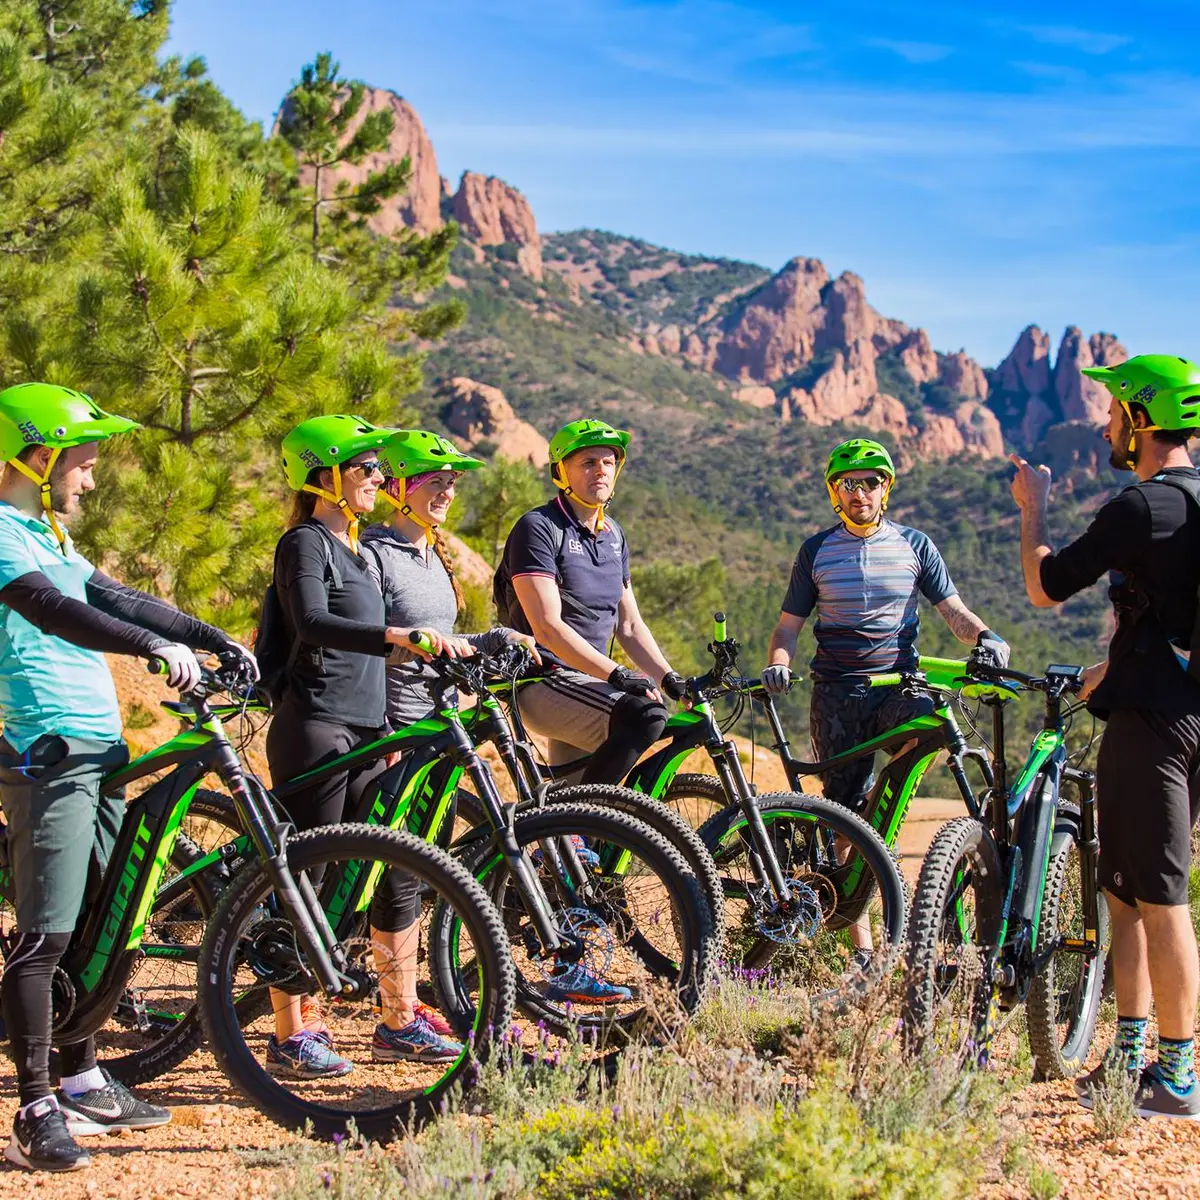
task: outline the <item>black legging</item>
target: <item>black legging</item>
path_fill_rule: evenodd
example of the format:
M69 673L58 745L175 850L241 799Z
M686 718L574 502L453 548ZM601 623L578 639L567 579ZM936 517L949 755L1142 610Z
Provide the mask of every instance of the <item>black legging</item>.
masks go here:
M22 1107L52 1094L49 1070L52 1034L52 981L55 969L69 945L72 933L19 933L4 965L3 977L0 981L0 998L18 1079L19 1102ZM61 1074L67 1076L82 1074L97 1065L94 1037L82 1042L60 1048Z
M340 757L363 743L377 740L385 731L338 724L309 716L285 699L275 714L267 734L266 751L273 781L282 782ZM369 786L386 768L382 757L357 770L336 774L288 796L285 807L300 831L359 818L359 806ZM418 881L408 872L388 870L372 901L370 916L372 926L383 932L399 932L410 927L419 914Z
M666 726L667 712L661 703L646 696L626 695L619 700L610 713L608 736L595 751L580 777L581 783L620 784L649 747L661 738Z

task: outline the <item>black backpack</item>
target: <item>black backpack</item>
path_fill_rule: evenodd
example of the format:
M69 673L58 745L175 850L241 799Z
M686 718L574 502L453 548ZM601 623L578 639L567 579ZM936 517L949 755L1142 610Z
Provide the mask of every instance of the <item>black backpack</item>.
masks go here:
M507 566L507 556L506 551L494 573L493 584L493 600L496 607L499 623L524 633L531 634L532 630L518 601ZM563 555L566 542L566 530L554 522L556 581L559 587L563 614L567 616L575 615L590 621L598 620L598 615L592 609L563 589ZM609 518L610 527L615 533L614 551L619 559L624 544L623 531L619 524Z
M1200 477L1161 474L1152 477L1152 481L1167 484L1179 490L1192 499L1198 518L1200 518ZM1189 653L1187 673L1193 679L1200 683L1200 591L1198 591L1196 612L1187 649Z
M302 639L291 631L275 586L273 569L273 578L265 593L254 643L254 650L260 674L256 689L260 697L274 709L283 699L296 662L303 647ZM323 531L322 541L326 554L326 578L327 594L330 586L340 589L344 586L343 579L334 561L329 536ZM323 669L323 659L320 648L315 648L314 663L318 669ZM287 533L276 546L276 563L279 549Z

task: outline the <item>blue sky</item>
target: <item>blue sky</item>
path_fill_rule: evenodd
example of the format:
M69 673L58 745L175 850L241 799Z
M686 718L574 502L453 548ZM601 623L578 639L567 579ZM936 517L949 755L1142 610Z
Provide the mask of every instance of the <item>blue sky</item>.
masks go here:
M442 173L455 180L464 168L499 175L527 194L542 230L602 227L691 252L742 257L776 269L795 254L820 257L834 274L848 268L865 277L869 300L884 314L927 328L939 350L964 348L990 366L1003 356L1025 324L1039 323L1057 340L1066 324L1118 333L1133 353L1159 351L1200 358L1200 76L1195 48L1200 18L1192 4L1163 0L1127 4L985 6L929 2L809 4L608 0L338 0L175 0L171 53L204 55L214 79L246 113L266 123L302 65L322 49L332 50L347 75L396 90L413 102L431 135Z

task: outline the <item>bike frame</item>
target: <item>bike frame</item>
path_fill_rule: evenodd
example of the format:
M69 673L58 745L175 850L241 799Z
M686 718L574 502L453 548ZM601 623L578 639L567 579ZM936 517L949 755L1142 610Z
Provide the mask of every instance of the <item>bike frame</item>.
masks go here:
M498 791L489 766L480 756L457 708L446 705L430 715L276 786L271 795L284 807L288 798L326 778L362 768L392 753L401 754L399 761L385 769L365 795L355 820L392 829L404 829L426 842L437 842L451 816L458 784L464 773L474 785L488 820L540 942L540 954L569 962L577 949L576 940L561 932L541 881L514 837L509 809ZM322 889L322 899L330 920L336 928L346 915L362 913L368 908L378 882L378 866L364 878L351 868L343 871L336 887ZM560 839L544 849L561 869L555 872L555 881L569 892L567 907L589 889L589 876L568 839ZM185 886L192 875L245 852L249 840L245 836L198 859L174 879L171 886ZM481 708L500 707L485 691L480 702Z

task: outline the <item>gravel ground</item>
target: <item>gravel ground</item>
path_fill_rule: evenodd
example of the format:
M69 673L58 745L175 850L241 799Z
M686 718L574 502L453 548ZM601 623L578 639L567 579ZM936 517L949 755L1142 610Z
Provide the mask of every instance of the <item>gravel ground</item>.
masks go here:
M1062 1197L1102 1197L1106 1200L1145 1200L1149 1198L1179 1200L1200 1196L1200 1123L1159 1119L1135 1122L1125 1134L1107 1143L1097 1135L1091 1114L1077 1104L1072 1083L1031 1084L1015 1096L1007 1107L1028 1139L1025 1154L1058 1177ZM999 1183L985 1188L980 1195L990 1200L1014 1200L1030 1195L1027 1189Z
M234 1100L207 1054L196 1056L164 1081L165 1086L140 1090L145 1098L172 1105L175 1119L170 1126L143 1134L85 1139L94 1157L91 1169L65 1176L33 1175L6 1164L0 1165L0 1200L23 1197L154 1200L206 1197L212 1200L270 1196L280 1178L281 1164L299 1140ZM1075 1103L1071 1084L1033 1084L1019 1092L1006 1107L1028 1140L1025 1155L1053 1173L1061 1185L1060 1197L1103 1197L1107 1200L1184 1200L1200 1196L1200 1123L1159 1121L1139 1122L1113 1143L1097 1138L1091 1116ZM982 1200L1023 1200L1031 1194L1026 1186L1005 1182L998 1176L978 1193ZM16 1102L9 1080L0 1092L6 1117Z

